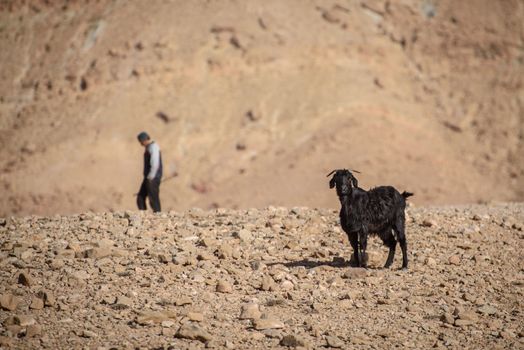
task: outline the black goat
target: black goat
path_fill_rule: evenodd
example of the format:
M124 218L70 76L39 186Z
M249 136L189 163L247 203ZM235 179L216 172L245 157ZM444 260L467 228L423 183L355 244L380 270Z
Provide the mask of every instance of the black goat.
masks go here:
M348 169L332 171L328 176L334 174L329 183L330 188L335 187L341 204L340 216L341 226L348 236L350 243L353 248L357 266L366 268L365 258L368 234L377 234L382 240L385 245L389 247L389 254L384 267L389 268L393 262L397 240L401 248L403 256L402 268L407 269L408 264L406 235L405 234L405 213L406 199L414 194L404 191L401 195L393 186L382 186L366 191L358 187L358 181Z

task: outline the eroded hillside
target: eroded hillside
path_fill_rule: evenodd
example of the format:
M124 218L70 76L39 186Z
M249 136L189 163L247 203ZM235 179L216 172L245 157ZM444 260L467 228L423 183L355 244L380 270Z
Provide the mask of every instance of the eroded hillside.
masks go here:
M0 121L0 215L66 213L134 208L134 196L140 183L142 150L134 138L139 131L148 130L161 146L167 175L177 170L180 176L162 185L161 194L164 208L181 210L192 207L263 207L269 205L335 207L337 197L327 189L325 174L338 166L361 170L360 183L365 187L388 183L415 193L415 203L459 203L498 200L522 200L524 196L524 96L524 4L519 1L311 1L103 1L3 1L0 5Z

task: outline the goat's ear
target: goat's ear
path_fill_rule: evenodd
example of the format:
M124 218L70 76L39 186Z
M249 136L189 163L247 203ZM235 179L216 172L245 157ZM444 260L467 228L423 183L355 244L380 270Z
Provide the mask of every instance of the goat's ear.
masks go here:
M332 189L335 185L335 177L334 177L330 180L329 185L329 187Z
M353 185L354 188L357 188L358 186L358 180L353 176L351 176L351 181Z

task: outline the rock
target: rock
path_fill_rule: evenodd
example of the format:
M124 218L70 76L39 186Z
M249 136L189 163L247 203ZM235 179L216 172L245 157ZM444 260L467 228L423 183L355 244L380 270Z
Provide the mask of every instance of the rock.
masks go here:
M52 259L49 263L50 268L54 270L58 270L64 267L65 263L64 263L63 259Z
M294 289L294 285L291 281L285 280L280 284L280 288L285 291L289 291Z
M457 315L460 320L467 320L473 322L479 321L478 320L478 315L474 312L469 311L465 311L463 312L459 312L458 315Z
M17 310L16 309L19 304L21 300L17 297L11 294L2 294L0 297L0 307L6 310L11 311Z
M34 283L30 274L25 272L21 272L18 277L18 283L28 287L31 287Z
M96 338L97 336L97 334L92 331L88 330L83 330L80 336L86 338Z
M144 311L139 313L135 319L138 324L143 325L161 324L166 321L169 321L176 318L175 313L166 311Z
M37 296L44 301L44 306L48 307L52 307L56 305L56 300L54 296L51 292L43 290L38 292Z
M202 313L196 312L188 312L187 316L189 320L197 322L202 322L204 319L204 317Z
M31 299L30 308L36 310L40 310L44 308L44 300L38 297L32 297Z
M241 315L240 313L239 319L250 319L255 320L260 318L262 314L259 308L259 305L254 303L250 303L252 304L247 304L242 306Z
M239 239L244 242L252 241L253 237L250 231L246 229L242 229L237 232L234 233L234 237L235 237Z
M343 348L345 345L345 343L337 337L335 336L326 336L326 342L328 347L335 348Z
M303 336L293 335L286 335L281 339L280 344L281 346L294 347L302 347L306 346L307 342L307 341Z
M450 256L448 259L449 264L454 265L460 265L461 261L461 257L458 255L452 255L454 256Z
M355 279L364 278L366 277L368 273L366 269L365 268L357 267L351 267L353 268L349 268L343 273L342 278Z
M76 253L75 256L76 258L101 259L112 255L112 249L109 247L100 247L96 248L92 248L82 251Z
M75 279L79 281L83 281L88 279L91 277L89 273L86 271L74 271L71 276Z
M483 305L477 309L479 313L481 313L487 315L493 315L497 313L497 309L495 307L487 305Z
M180 327L174 337L194 340L198 340L204 342L211 341L212 337L209 333L199 326L191 323L186 323Z
M172 263L176 265L188 265L189 263L189 258L184 254L177 254L172 256Z
M13 337L19 336L23 329L24 328L18 325L9 325L5 327L7 331L7 335Z
M161 326L164 328L169 328L173 327L176 323L173 321L169 320L165 320L161 322Z
M14 324L18 325L22 327L25 327L36 324L36 322L34 318L32 316L28 315L19 315L14 317Z
M115 309L119 310L126 309L132 307L133 303L133 301L129 298L125 296L122 295L117 297L115 304L113 304L112 308Z
M428 257L427 259L426 257L425 264L429 267L436 267L437 265L437 261L434 259L430 257Z
M26 331L26 337L33 337L40 336L42 332L42 328L40 325L36 324L32 324L32 325L27 326Z
M441 321L447 324L454 324L455 319L454 318L452 314L448 313L444 313L441 317Z
M272 291L276 290L276 285L274 279L270 276L265 275L262 279L260 289L264 291Z
M197 256L197 260L202 261L208 261L213 259L213 255L209 254L209 253L204 251L204 252L199 253Z
M433 219L429 218L422 220L422 226L425 227L435 227L437 226L437 222Z
M262 318L254 320L253 324L255 329L257 330L276 329L280 329L285 327L285 325L280 321L276 319L272 318Z
M222 293L230 293L234 290L233 289L232 285L228 282L224 280L219 280L217 283L216 287L216 291Z
M514 339L516 337L515 333L509 330L504 330L500 332L499 335L501 338L509 340L510 339Z
M217 256L221 259L226 259L232 256L233 254L233 249L229 244L225 243L223 243L217 250L216 252Z
M474 324L474 322L470 320L457 319L456 321L455 319L455 325L458 326L462 327Z
M177 306L181 306L185 305L192 304L192 302L191 298L184 296L179 298L175 301L175 305Z
M11 338L10 338L6 336L0 336L0 347L4 348L9 348L13 345L12 342Z

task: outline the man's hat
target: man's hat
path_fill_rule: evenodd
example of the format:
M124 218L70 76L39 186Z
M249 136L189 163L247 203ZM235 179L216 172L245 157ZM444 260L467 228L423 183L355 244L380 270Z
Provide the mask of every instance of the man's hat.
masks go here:
M147 133L143 131L144 132L140 132L137 136L137 137L140 142L145 141L150 139L150 137Z

